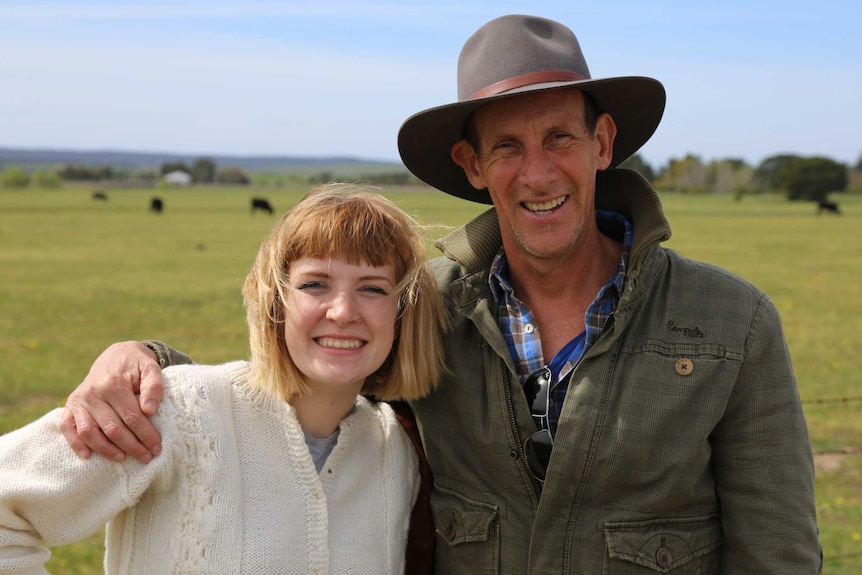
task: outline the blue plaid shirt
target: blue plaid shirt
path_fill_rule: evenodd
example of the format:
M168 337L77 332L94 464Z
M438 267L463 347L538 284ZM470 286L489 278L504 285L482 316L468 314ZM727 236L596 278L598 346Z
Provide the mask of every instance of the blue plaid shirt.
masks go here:
M530 373L546 365L552 370L553 378L547 424L553 436L556 431L571 372L599 335L606 322L617 306L624 284L627 264L632 244L632 226L626 218L619 214L597 209L596 216L599 230L606 235L622 242L623 248L617 271L610 281L601 288L585 314L585 331L571 341L547 364L543 355L539 332L531 311L517 298L508 279L508 264L502 248L492 263L489 280L491 292L499 303L498 323L503 334L522 384Z

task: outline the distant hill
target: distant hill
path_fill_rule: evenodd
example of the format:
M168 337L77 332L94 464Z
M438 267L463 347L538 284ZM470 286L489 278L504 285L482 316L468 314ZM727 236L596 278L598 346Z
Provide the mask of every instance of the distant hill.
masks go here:
M20 167L71 164L91 166L110 166L117 169L132 170L148 168L156 168L165 163L182 162L190 166L197 160L203 157L210 158L218 167L237 166L249 172L271 170L277 171L290 169L343 167L370 168L388 171L395 169L405 170L404 166L399 162L383 162L343 156L324 157L246 156L131 152L107 150L101 151L83 151L48 149L17 149L0 147L0 168L6 165L16 165Z

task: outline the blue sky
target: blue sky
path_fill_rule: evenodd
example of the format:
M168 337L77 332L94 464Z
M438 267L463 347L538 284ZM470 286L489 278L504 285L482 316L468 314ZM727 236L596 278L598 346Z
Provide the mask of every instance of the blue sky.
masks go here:
M340 155L397 162L396 133L402 122L418 110L455 101L455 63L464 40L487 20L509 13L532 13L565 22L577 34L593 76L644 75L660 79L669 95L662 125L640 153L655 167L692 152L707 160L734 157L755 164L776 153L821 155L854 165L862 153L862 10L857 1L825 0L819 2L736 0L718 2L643 0L594 2L477 0L297 2L194 0L139 2L0 0L0 147L171 152L201 154L321 156Z

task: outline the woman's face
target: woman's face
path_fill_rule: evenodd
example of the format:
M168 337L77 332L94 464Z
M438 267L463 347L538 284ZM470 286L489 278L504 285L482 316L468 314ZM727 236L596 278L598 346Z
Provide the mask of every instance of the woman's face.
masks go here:
M288 351L312 392L345 391L355 394L359 392L366 378L381 366L390 352L396 337L396 322L398 311L398 299L393 292L396 282L394 267L390 265L375 267L365 264L353 265L339 258L323 259L304 257L290 263L285 311L285 338Z

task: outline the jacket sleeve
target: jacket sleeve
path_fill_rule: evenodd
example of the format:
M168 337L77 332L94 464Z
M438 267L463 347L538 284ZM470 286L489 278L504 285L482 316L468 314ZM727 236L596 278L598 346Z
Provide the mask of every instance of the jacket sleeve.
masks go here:
M170 366L179 365L193 364L194 362L188 355L171 347L165 343L157 340L146 340L141 342L156 354L160 367L163 369Z
M120 464L95 455L87 460L80 459L69 450L59 428L62 409L57 409L19 429L0 436L0 573L11 575L45 573L44 565L50 556L49 546L65 545L80 540L97 532L112 518L124 509L133 505L157 468L147 469L131 458Z
M819 573L822 568L822 553L818 538L815 507L813 458L806 424L778 312L764 294L753 318L747 342L745 357L723 418L713 433L712 440L717 493L720 500L723 538L721 572L725 574L769 574L782 575Z

